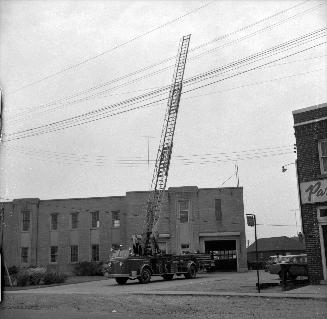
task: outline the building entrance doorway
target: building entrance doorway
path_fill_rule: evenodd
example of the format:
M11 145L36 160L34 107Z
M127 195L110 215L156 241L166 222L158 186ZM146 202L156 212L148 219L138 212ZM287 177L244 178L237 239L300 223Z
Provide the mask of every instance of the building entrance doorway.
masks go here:
M216 270L223 271L237 271L237 265L236 244L236 240L213 240L211 241L205 241L205 252L210 254L213 256Z

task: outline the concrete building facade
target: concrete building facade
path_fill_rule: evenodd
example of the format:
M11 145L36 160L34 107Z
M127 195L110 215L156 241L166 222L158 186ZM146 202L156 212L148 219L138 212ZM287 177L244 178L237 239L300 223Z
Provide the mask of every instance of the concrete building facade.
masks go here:
M40 265L66 272L72 271L74 264L83 261L108 261L110 250L121 246L128 248L131 244L131 236L142 232L145 210L145 206L149 193L140 191L127 192L125 196L117 196L93 198L44 200L35 198L17 199L12 202L2 203L4 208L4 256L7 266L17 266ZM212 251L218 264L228 261L228 265L238 271L247 271L245 227L243 200L243 188L200 188L193 186L169 188L165 194L161 212L159 227L159 247L167 253L207 252Z
M306 245L306 251L308 258L309 279L313 283L317 283L327 280L327 271L326 267L327 261L327 160L327 103L326 103L302 109L293 111L294 126L297 150L297 169L302 222L303 229Z

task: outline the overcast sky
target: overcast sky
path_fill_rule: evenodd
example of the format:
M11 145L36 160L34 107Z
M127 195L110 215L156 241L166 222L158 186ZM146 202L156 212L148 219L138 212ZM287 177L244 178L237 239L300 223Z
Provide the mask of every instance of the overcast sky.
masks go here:
M0 3L0 79L3 92L4 139L1 148L1 198L6 199L37 197L41 199L94 197L101 196L124 195L126 191L148 190L166 108L168 91L141 97L131 103L118 103L171 84L173 69L180 39L184 35L191 34L190 50L187 62L184 81L212 69L211 75L184 84L177 123L173 153L167 186L196 185L201 188L237 186L234 165L238 165L239 181L244 190L245 213L253 213L257 215L259 237L294 235L300 230L296 175L294 164L296 156L293 152L294 136L292 110L326 102L326 34L315 32L327 25L326 1L43 1L1 1ZM312 32L311 36L284 46L276 47L305 35ZM249 56L274 47L275 49L246 60ZM248 240L253 241L253 229L247 229ZM232 67L216 70L241 60ZM281 167L287 164L288 171L282 173ZM69 122L53 123L70 118ZM148 165L148 140L150 161Z

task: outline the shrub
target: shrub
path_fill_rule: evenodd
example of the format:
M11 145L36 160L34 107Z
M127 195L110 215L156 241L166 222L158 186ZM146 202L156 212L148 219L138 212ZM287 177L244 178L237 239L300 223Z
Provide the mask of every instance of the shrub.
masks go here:
M47 284L61 283L65 282L67 278L67 275L63 273L57 272L46 272L43 279L44 283L44 284L49 285Z
M29 280L31 285L39 285L44 278L44 277L46 273L46 269L42 267L33 267L27 269L26 272L29 276Z
M19 272L16 277L17 282L17 286L25 286L29 284L29 280L30 276L24 271L23 272Z
M17 273L18 275L19 269L17 266L12 266L8 268L9 275L15 277L16 277Z
M103 274L102 270L103 262L93 262L83 261L85 262L81 262L75 265L74 271L75 275L80 276L102 276Z

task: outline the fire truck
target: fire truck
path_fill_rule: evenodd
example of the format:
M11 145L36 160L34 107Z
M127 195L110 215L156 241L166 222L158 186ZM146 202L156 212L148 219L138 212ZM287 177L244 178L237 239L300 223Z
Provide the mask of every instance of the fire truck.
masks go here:
M166 186L173 145L173 141L182 88L183 79L190 39L190 34L182 38L180 43L173 76L173 83L170 89L161 137L156 159L154 171L152 179L150 195L147 201L145 219L142 234L132 236L133 248L122 250L118 249L112 255L108 264L104 265L104 275L109 278L115 278L116 282L121 285L125 284L128 279L138 279L140 283L148 283L152 276L162 276L165 280L169 280L173 279L174 275L178 276L183 275L187 278L195 278L200 265L199 259L193 254L178 255L161 253L157 243L158 234L158 225L159 221L161 204Z

